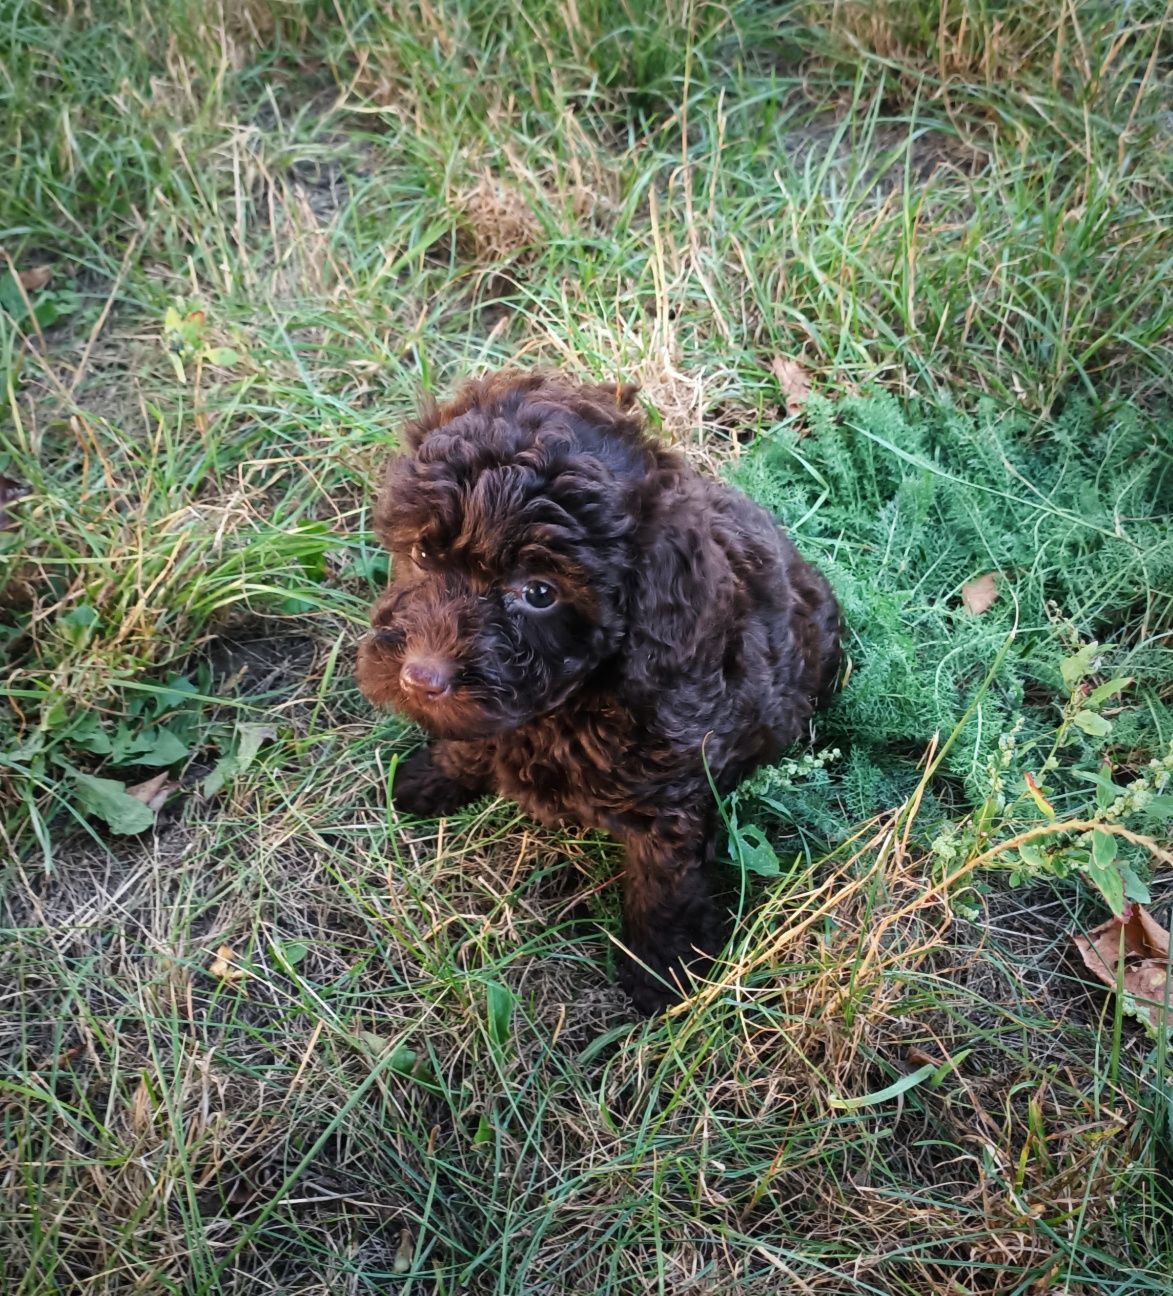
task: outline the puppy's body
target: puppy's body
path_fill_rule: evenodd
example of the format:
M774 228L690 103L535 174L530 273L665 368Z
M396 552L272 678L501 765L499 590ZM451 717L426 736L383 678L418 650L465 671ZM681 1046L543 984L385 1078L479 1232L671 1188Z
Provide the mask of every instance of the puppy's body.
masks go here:
M441 814L490 789L515 800L539 822L606 829L626 845L623 983L641 1009L652 1012L674 998L681 971L717 951L721 930L705 877L714 848L716 814L705 765L722 793L795 740L833 685L839 663L838 612L828 586L762 509L729 487L701 476L645 435L628 389L577 387L553 376L505 374L468 385L453 404L433 410L408 432L412 452L393 461L375 514L378 533L395 557L393 583L372 611L375 633L359 651L359 680L368 698L411 715L438 738L400 767L392 793L402 810Z

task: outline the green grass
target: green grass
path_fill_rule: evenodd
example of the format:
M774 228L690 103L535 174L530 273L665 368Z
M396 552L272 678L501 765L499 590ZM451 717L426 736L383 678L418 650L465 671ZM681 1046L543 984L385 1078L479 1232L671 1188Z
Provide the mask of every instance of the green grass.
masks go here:
M0 377L0 474L25 489L0 532L0 833L0 1285L8 1292L912 1293L1165 1292L1173 1259L1173 1098L1167 1052L1071 961L1069 933L1094 927L1124 885L1169 926L1168 794L1173 626L1172 14L1165 5L915 0L788 6L448 0L416 4L100 0L87 7L0 0ZM725 807L745 882L743 923L711 986L672 1019L635 1024L613 982L619 854L606 840L559 837L493 801L440 825L399 821L386 791L412 735L369 710L353 686L352 652L387 566L368 529L372 481L417 393L512 360L638 381L661 433L769 504L832 577L848 615L851 676L806 750L751 781ZM799 360L817 395L791 418L770 363ZM980 616L964 609L963 587L992 570L999 599ZM158 811L125 792L161 775ZM43 265L53 277L23 290L12 276ZM210 971L222 945L243 977Z

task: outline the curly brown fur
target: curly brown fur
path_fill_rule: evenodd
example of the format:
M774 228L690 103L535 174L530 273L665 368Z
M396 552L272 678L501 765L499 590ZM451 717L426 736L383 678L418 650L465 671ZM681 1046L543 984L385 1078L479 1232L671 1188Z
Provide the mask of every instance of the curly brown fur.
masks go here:
M704 969L722 941L722 925L705 876L714 853L716 813L705 764L722 793L795 740L834 684L840 660L838 608L824 578L804 560L766 512L730 487L701 476L646 434L630 387L581 386L554 374L506 372L468 383L450 404L430 408L407 431L408 451L391 461L375 512L376 533L393 555L393 582L372 609L373 632L359 649L358 679L367 698L417 720L434 740L399 767L394 786L395 803L410 814L441 815L490 790L511 798L542 823L604 828L625 845L623 982L639 1009L653 1013L679 997L687 968Z

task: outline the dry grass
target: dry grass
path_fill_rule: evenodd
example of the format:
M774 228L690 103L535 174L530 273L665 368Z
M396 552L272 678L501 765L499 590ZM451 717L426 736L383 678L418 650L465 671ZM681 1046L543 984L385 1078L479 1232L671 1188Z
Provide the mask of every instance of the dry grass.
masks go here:
M489 1175L503 1176L513 1228L534 1231L526 1284L600 1291L608 1265L586 1221L628 1220L633 1234L625 1262L725 1292L784 1273L803 1291L842 1291L843 1272L810 1267L813 1254L856 1253L852 1282L859 1290L1013 1290L988 1281L992 1268L1046 1272L1061 1261L1041 1221L1081 1210L1089 1237L1105 1222L1085 1204L1130 1176L1132 1110L1118 1093L1108 1109L1095 1103L1092 1059L1059 1049L1047 1030L1025 1030L1026 1057L1005 1048L1008 1021L1056 1016L1065 991L1039 986L1028 1009L1015 975L995 972L978 927L950 927L945 896L928 891L922 864L901 845L900 814L884 817L828 867L766 897L725 969L666 1032L644 1033L596 970L598 935L547 934L571 912L594 913L610 864L594 856L567 868L566 845L488 812L428 834L397 832L388 868L355 873L355 850L331 843L370 839L380 793L373 770L347 758L338 814L322 816L331 788L297 786L297 772L272 768L210 817L195 805L146 852L63 846L53 880L29 877L9 894L6 926L54 934L21 960L26 1085L64 1120L37 1194L42 1217L73 1221L58 1241L58 1282L118 1291L120 1282L183 1283L194 1262L209 1272L228 1256L238 1279L300 1294L387 1264L406 1237L444 1270L485 1245L506 1264ZM509 986L517 1001L508 1035L496 1038L484 1014L487 985ZM887 1102L871 1095L929 1060L940 1068L930 1087ZM801 1260L776 1242L799 1211L810 1251ZM208 968L226 943L245 975L220 981ZM70 985L61 1005L33 1008L37 986ZM543 1204L553 1195L562 1216L586 1227L552 1229ZM1023 1065L1038 1073L1024 1092ZM423 1205L435 1191L447 1209Z
M540 251L542 228L529 203L521 191L508 181L485 175L477 182L453 195L453 205L461 218L461 251L463 259L482 265L510 261L520 255L532 257Z
M950 86L994 88L1018 83L1041 68L1048 69L1051 89L1057 92L1065 88L1072 73L1093 84L1101 80L1129 37L1117 31L1100 52L1102 61L1095 62L1095 47L1110 24L1103 10L1091 5L1055 5L1039 0L1007 5L978 0L948 0L923 8L890 0L834 0L828 16L824 8L816 17L832 38L858 53L865 51L899 70L904 87L916 93L919 77L935 78L937 93L948 95ZM1157 5L1129 17L1134 34L1167 21Z

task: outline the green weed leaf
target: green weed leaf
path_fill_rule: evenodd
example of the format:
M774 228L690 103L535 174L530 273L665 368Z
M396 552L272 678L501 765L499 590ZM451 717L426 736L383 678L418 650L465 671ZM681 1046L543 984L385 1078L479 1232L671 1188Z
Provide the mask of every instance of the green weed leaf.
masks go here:
M1173 818L1173 793L1164 795L1156 795L1149 798L1142 808L1141 812L1145 818L1160 822Z
M497 1047L503 1047L509 1041L512 1015L516 999L512 991L507 985L493 981L486 986L486 1002L489 1037Z
M1148 905L1151 901L1151 891L1147 884L1126 861L1120 860L1118 864L1124 883L1124 894L1126 899Z
M236 773L244 772L251 766L265 741L277 739L277 731L272 725L254 722L240 722L237 726L238 741L235 755Z
M1073 717L1073 723L1085 733L1093 737L1104 737L1111 731L1111 722L1094 712L1087 710L1080 710Z
M1092 671L1095 660L1100 650L1099 644L1094 641L1083 646L1074 654L1060 661L1060 671L1063 682L1069 692L1073 691L1082 680Z
M42 713L42 724L48 730L53 730L62 727L69 719L71 712L67 700L63 697L57 697L47 704Z
M1120 870L1116 866L1117 842L1113 835L1098 829L1092 832L1091 854L1084 866L1087 875L1103 896L1113 914L1120 915L1124 906L1124 880Z
M832 1109L840 1111L852 1111L886 1102L901 1095L930 1077L939 1069L937 1064L929 1063L922 1066L915 1071L902 1077L884 1089L863 1095L844 1098L829 1094L827 1100Z
M16 280L10 270L0 276L0 311L8 315L17 323L21 323L27 314L24 299Z
M274 943L272 949L277 958L290 968L295 967L303 961L308 952L308 947L305 943L296 941L289 941L281 943Z
M1048 861L1044 852L1034 843L1023 843L1018 848L1018 854L1027 865L1036 870L1046 870L1048 866Z
M1115 836L1097 828L1092 834L1092 847L1091 858L1096 867L1106 869L1114 863L1118 850L1118 845Z
M62 320L77 314L82 306L82 299L77 293L66 291L53 291L40 294L33 303L33 315L41 329L47 329Z
M227 755L220 758L209 774L205 776L201 782L201 792L206 797L212 797L223 788L236 769L234 756Z
M164 687L157 691L154 696L155 715L170 709L181 707L192 702L193 698L197 696L199 691L195 684L184 676L174 675L169 677Z
M77 313L82 304L80 296L72 290L46 290L44 286L47 276L37 285L29 284L26 277L26 292L30 300L32 309L31 314L38 327L45 330L62 319ZM6 314L18 325L24 325L29 317L29 310L25 303L25 297L11 271L5 271L0 277L0 312Z
M1113 804L1122 790L1111 778L1111 765L1106 761L1095 771L1072 769L1070 772L1073 777L1093 783L1096 787L1095 801L1098 808L1103 809Z
M399 1044L392 1047L392 1042L389 1038L370 1031L359 1030L355 1038L390 1071L426 1085L434 1083L434 1076L427 1063L416 1050L405 1044Z
M1133 683L1132 677L1116 677L1097 687L1089 694L1085 702L1085 706L1095 708Z
M98 716L91 712L87 712L80 715L65 736L76 747L96 755L106 755L111 752L112 746L109 734L104 729Z
M75 792L79 803L88 811L104 821L115 834L131 835L143 832L155 823L155 814L147 805L127 793L125 784L121 781L96 777L73 770Z
M214 768L201 782L201 790L204 796L209 797L218 793L229 780L244 772L251 766L264 742L277 737L276 729L271 725L255 722L238 722L235 749L221 757Z
M67 637L74 646L81 646L89 640L91 630L99 621L99 614L91 605L82 603L76 606L58 618L58 624L65 628Z
M777 877L782 873L781 864L774 849L758 826L750 824L743 827L735 827L731 835L730 852L735 860L740 862L744 869L763 877Z
M187 756L188 748L173 732L164 726L158 726L147 730L132 742L127 749L125 763L157 767L173 765Z

